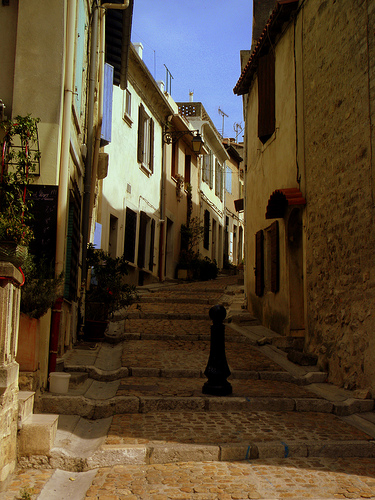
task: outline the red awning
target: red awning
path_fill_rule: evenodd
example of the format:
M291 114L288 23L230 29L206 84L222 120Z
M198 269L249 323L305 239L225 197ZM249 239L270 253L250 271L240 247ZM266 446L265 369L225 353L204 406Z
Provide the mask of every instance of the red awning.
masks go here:
M306 201L301 192L298 188L287 188L283 189L279 189L274 191L269 199L266 211L266 219L283 218L286 210L288 206L293 205L298 206L302 206L306 205Z

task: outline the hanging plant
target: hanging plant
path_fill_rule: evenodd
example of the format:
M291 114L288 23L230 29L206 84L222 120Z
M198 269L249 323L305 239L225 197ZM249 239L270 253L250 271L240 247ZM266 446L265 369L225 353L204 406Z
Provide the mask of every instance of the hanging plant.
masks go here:
M175 175L176 187L176 196L178 201L180 201L182 197L182 191L184 184L184 178L182 175L178 174Z
M13 120L0 122L0 132L2 132L1 149L0 182L0 240L13 243L27 247L33 237L33 232L29 224L31 217L30 209L33 203L28 197L28 186L32 180L31 176L39 165L40 154L38 144L37 122L41 121L28 115L24 117L18 116Z

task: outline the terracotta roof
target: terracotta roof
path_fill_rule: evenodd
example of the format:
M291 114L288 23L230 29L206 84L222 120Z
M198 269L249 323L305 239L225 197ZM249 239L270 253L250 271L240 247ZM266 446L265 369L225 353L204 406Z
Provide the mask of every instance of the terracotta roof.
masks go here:
M264 29L255 46L248 62L243 70L237 83L233 90L234 93L238 95L244 95L248 92L253 76L257 68L257 64L258 58L268 52L270 46L274 43L276 36L280 32L283 25L289 19L292 12L296 10L299 0L277 0L276 5L269 18Z
M283 218L285 214L286 208L291 205L298 206L302 206L306 205L306 201L301 192L298 188L287 188L283 189L279 189L274 191L269 199L266 211L266 219Z

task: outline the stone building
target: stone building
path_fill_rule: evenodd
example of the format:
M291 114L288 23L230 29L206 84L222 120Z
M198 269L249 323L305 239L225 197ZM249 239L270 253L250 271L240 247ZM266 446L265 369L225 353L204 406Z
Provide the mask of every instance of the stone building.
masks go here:
M368 388L375 391L375 333L374 187L374 111L375 43L373 35L375 24L375 2L371 0L314 1L281 0L273 4L273 9L255 43L234 90L235 94L243 96L246 119L245 147L246 193L246 280L248 304L265 325L285 336L304 336L305 349L318 355L320 365L328 371L330 382L350 388Z

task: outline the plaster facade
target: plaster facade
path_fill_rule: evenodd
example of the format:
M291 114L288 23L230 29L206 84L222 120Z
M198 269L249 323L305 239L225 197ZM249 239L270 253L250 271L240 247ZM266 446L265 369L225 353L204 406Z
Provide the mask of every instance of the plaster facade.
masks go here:
M246 211L247 233L246 240L247 270L245 278L249 307L258 315L264 324L284 335L305 335L305 350L318 355L320 367L328 371L330 382L352 389L365 388L375 389L373 358L375 353L374 320L375 277L374 260L374 163L373 156L374 134L374 45L375 1L321 1L277 3L235 89L236 94L245 95L246 131ZM296 188L300 194L299 204L284 196L285 207L278 206L278 212L270 218L279 222L279 288L275 293L266 289L263 295L256 294L256 277L252 272L256 257L255 234L260 230L266 231L270 220L264 217L274 199L274 192L287 188ZM275 64L275 129L270 137L262 141L258 138L259 88L259 58L273 51ZM266 240L263 248L267 252Z

